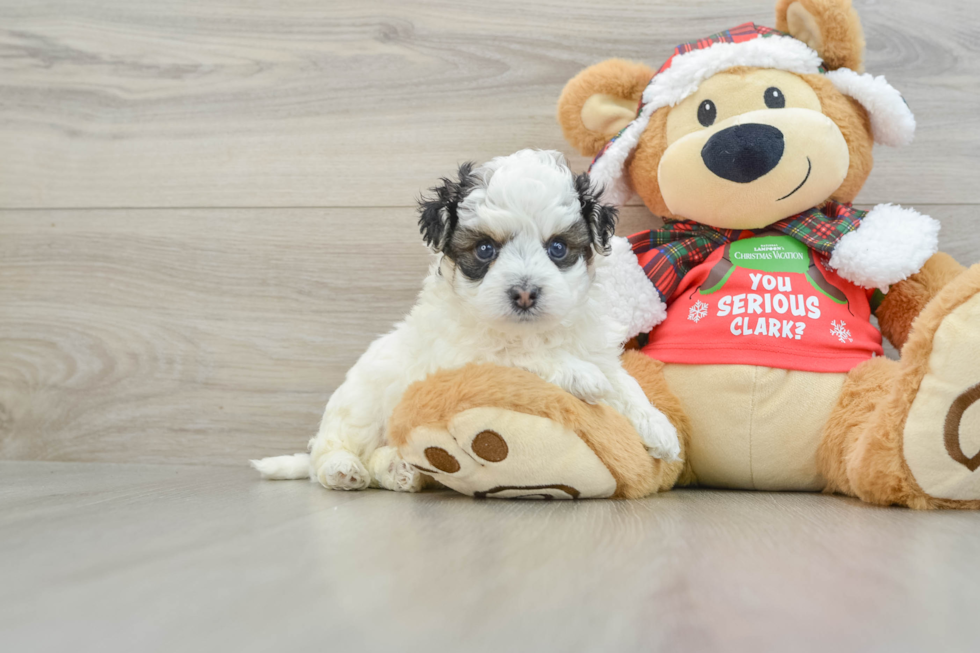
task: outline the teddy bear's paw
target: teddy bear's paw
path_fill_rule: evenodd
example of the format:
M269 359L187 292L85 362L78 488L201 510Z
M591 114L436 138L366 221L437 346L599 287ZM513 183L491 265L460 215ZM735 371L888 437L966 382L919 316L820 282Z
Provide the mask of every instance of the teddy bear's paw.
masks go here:
M910 209L883 203L870 210L857 229L843 236L834 249L828 264L844 278L866 288L876 288L887 287L902 280L919 271L925 263L938 249L939 221Z
M413 466L402 459L395 447L385 446L379 448L371 455L368 466L373 480L372 485L388 490L404 492L419 492L422 487L422 474Z
M677 430L662 412L651 406L644 406L637 409L630 419L650 454L656 458L670 462L679 460L680 452L680 445Z
M923 491L934 498L961 500L980 500L980 363L980 265L976 265L958 277L935 301L945 299L954 300L928 306L918 320L922 323L941 318L932 340L932 347L927 360L928 367L909 409L903 436L903 452L912 475ZM964 291L973 291L972 296L961 302ZM911 348L907 344L902 356ZM954 307L948 313L944 306Z
M352 453L345 450L335 450L327 453L314 463L317 471L317 478L324 487L335 490L361 490L369 487L371 479L370 473L361 461Z
M609 497L615 493L618 485L609 470L589 447L573 430L547 418L491 407L480 407L457 413L446 426L416 426L400 449L403 459L449 488L477 498L513 498L568 499Z

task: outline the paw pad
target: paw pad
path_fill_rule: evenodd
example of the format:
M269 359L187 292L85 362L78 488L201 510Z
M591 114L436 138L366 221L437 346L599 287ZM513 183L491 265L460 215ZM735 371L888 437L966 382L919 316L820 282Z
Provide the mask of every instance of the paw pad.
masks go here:
M961 441L961 428L963 421L964 413L980 400L980 382L962 393L954 400L946 416L944 427L944 444L951 458L965 467L971 472L980 468L980 451L970 458L964 453Z
M460 465L456 458L444 449L440 447L427 447L424 453L425 457L431 465L440 471L451 474L458 472L460 469Z
M493 431L485 430L476 435L471 444L472 449L474 454L483 459L490 462L500 462L507 458L509 451L507 443L500 435Z
M481 499L491 497L550 500L559 499L577 499L582 495L576 488L563 484L553 484L551 485L527 486L499 486L486 491L480 491L474 492L473 497Z

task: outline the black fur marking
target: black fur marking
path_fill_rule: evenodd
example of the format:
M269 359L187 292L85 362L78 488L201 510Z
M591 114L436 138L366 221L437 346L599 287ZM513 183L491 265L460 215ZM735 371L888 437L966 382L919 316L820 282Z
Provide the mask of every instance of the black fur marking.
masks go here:
M476 178L472 173L475 163L467 162L458 167L458 180L442 178L442 185L429 189L435 196L429 198L421 197L418 202L420 232L426 244L437 251L444 251L458 224L457 207L477 182Z
M497 257L482 261L475 253L479 245L485 242L490 242L497 248L498 256L502 245L498 240L482 231L465 228L454 229L449 241L444 246L443 251L448 258L453 261L466 278L472 281L481 280L487 273Z
M614 235L618 212L616 208L612 206L601 204L602 189L597 189L593 186L587 173L582 173L575 178L575 187L580 199L583 219L588 227L593 247L596 252L608 253L610 239Z
M558 240L566 245L567 253L561 260L551 260L559 269L564 270L573 266L582 257L587 263L591 261L594 252L593 247L593 237L587 222L583 221L575 224L565 231L552 237L542 245L547 249L551 242Z

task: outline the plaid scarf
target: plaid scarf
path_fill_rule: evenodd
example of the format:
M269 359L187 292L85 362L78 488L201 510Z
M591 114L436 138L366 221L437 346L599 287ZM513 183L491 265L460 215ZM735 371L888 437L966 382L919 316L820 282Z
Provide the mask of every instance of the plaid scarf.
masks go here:
M667 222L663 228L638 233L629 237L632 248L647 276L654 285L665 303L669 300L687 273L708 258L714 250L730 242L774 231L790 236L823 255L829 256L841 237L857 228L866 213L851 206L831 201L820 208L814 208L757 230L719 229L690 220Z

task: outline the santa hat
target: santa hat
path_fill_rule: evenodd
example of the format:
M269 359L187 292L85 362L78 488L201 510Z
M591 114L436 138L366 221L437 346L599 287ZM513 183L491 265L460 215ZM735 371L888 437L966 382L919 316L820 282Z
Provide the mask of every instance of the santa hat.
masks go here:
M624 173L624 163L636 146L653 113L664 106L674 106L695 92L703 81L722 71L740 66L776 69L799 74L824 74L842 93L855 99L869 112L875 142L895 146L910 144L915 132L915 118L900 93L881 76L877 77L843 68L828 72L823 66L819 54L803 42L776 30L747 23L730 30L694 42L678 45L671 57L650 80L642 95L636 118L622 130L596 155L589 170L591 178L604 189L603 200L621 206L632 196L633 192Z

